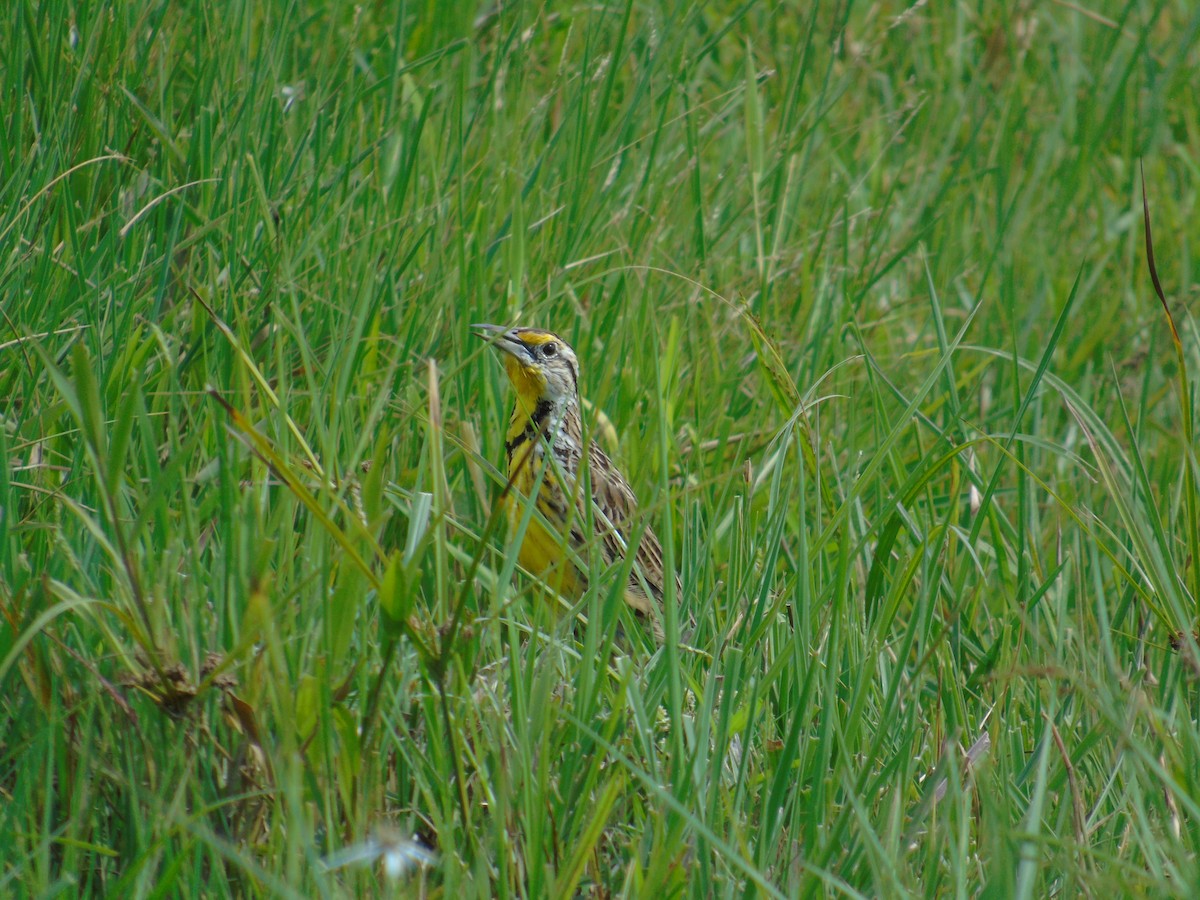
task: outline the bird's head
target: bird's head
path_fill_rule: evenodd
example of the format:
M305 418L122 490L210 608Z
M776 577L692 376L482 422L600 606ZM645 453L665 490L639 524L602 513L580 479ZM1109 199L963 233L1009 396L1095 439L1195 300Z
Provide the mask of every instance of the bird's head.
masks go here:
M490 341L492 347L500 351L507 374L515 389L522 404L532 411L538 404L547 403L560 408L578 400L578 362L572 348L556 334L541 329L517 327L513 328L487 324L472 325L480 337Z

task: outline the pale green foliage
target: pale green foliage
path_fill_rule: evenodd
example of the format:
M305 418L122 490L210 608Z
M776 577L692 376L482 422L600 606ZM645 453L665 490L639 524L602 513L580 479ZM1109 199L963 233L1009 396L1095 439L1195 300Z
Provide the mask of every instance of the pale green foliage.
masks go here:
M988 896L1171 895L1200 882L1200 731L1196 628L1193 398L1198 335L1185 305L1196 297L1199 15L1193 3L560 4L199 2L14 3L0 22L0 397L0 895L373 896L388 876L374 856L425 860L414 835L438 857L398 887L435 896ZM494 510L510 397L501 372L468 325L513 321L558 330L578 351L595 434L613 448L685 585L658 652L620 609L625 573L595 573L577 625L534 599ZM1138 160L1144 158L1160 274L1179 323L1180 355L1145 273Z

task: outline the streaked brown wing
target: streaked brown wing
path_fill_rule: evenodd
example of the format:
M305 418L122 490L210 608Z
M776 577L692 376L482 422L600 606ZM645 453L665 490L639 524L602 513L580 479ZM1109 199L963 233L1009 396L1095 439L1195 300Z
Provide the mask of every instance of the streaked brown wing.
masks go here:
M599 511L610 522L617 533L604 529L602 537L606 562L611 563L624 558L623 544L629 540L632 521L637 509L637 500L627 481L598 446L592 444L589 450L593 497ZM642 577L633 571L627 591L627 601L642 613L653 616L658 614L664 591L664 568L661 545L653 530L648 527L642 532L635 556L635 563ZM647 598L642 587L642 578L653 596ZM603 528L602 522L597 522L597 528Z

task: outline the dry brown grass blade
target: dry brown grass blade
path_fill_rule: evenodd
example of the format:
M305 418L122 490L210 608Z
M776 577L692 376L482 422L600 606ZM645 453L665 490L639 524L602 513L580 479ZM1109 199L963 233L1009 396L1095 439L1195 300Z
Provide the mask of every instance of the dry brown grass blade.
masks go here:
M1153 287L1166 315L1171 332L1178 369L1177 373L1182 433L1185 452L1183 464L1183 484L1187 534L1187 552L1192 561L1191 581L1192 603L1200 606L1200 567L1196 561L1200 559L1200 506L1197 501L1197 489L1193 440L1192 394L1190 389L1184 350L1176 322L1168 303L1158 275L1154 257L1152 233L1143 164L1139 163L1142 185L1143 214L1147 264Z
M1182 345L1176 323L1165 296L1157 271L1154 256L1150 215L1145 182L1144 165L1139 163L1141 174L1141 188L1143 205L1144 233L1148 269L1154 289L1162 305L1167 318L1177 352L1182 355Z

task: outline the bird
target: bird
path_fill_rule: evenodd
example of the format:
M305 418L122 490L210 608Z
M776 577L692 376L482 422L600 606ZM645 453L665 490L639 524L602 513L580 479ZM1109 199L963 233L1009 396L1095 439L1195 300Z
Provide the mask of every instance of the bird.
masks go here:
M580 597L589 584L585 570L589 545L596 546L606 567L624 560L631 543L636 541L635 562L624 590L624 601L641 617L649 621L656 640L663 641L662 607L665 597L664 562L660 541L648 525L638 533L638 500L624 475L593 440L584 446L579 389L579 363L573 348L556 333L538 328L478 324L471 327L499 353L517 397L505 437L509 489L505 497L509 527L515 531L524 517L527 499L536 491L535 506L540 515L529 520L518 553L518 562L552 590L566 597ZM678 576L673 572L676 600L683 595ZM586 460L590 484L579 479ZM583 495L590 485L590 497Z

